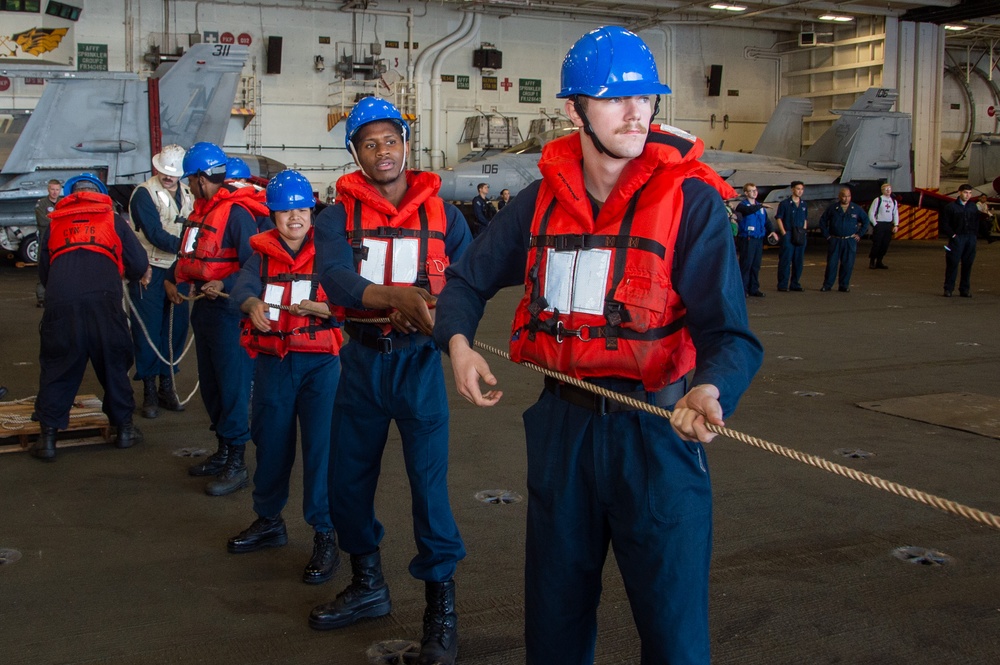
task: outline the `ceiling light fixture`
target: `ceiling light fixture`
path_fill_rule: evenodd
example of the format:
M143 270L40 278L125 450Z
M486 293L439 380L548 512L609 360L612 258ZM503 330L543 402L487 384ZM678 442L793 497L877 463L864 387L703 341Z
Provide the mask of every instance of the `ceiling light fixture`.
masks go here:
M951 24L943 26L945 30L954 31L964 31L968 29L968 26L962 25L949 25Z
M849 22L854 20L854 17L848 16L827 14L819 17L819 20L837 22Z
M709 6L712 9L723 11L739 12L746 11L747 7L745 6L726 3L715 3Z

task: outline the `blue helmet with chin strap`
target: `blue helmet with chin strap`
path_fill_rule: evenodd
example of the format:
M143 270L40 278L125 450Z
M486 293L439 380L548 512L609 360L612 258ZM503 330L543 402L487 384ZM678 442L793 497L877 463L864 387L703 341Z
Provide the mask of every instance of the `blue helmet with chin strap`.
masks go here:
M67 196L73 193L75 188L82 190L88 190L97 191L104 195L108 195L108 190L105 184L95 175L88 173L85 173L69 178L64 185L63 190L63 195ZM85 184L80 183L89 183L89 185Z
M314 208L316 204L311 184L303 175L293 170L283 170L270 180L266 188L266 205L273 212L309 208Z
M372 122L381 121L389 121L399 126L404 141L409 141L409 126L398 109L391 103L383 99L372 97L366 97L355 104L346 121L345 142L347 149L353 153L353 145L352 140L359 129L363 126Z
M580 95L598 98L627 97L631 96L668 94L672 91L668 86L660 82L656 63L651 51L642 39L633 32L617 26L604 26L582 36L571 48L563 61L561 73L561 89L556 97L564 98Z
M226 172L227 178L236 179L244 178L244 179L253 177L248 165L244 160L238 157L230 157L227 159Z
M208 142L199 142L192 146L186 153L183 160L183 178L199 173L211 175L225 174L228 158L222 149L216 145Z

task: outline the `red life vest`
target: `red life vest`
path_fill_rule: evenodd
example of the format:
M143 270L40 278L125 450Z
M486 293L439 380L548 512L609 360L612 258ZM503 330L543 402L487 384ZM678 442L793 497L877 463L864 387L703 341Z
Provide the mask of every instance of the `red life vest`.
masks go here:
M337 183L338 200L346 208L346 229L351 241L358 273L364 274L362 263L368 256L371 248L365 245L365 240L386 242L385 268L380 281L376 278L371 281L386 285L423 287L436 296L443 289L445 280L444 273L449 263L445 243L447 220L443 201L437 195L441 182L440 177L433 173L417 171L406 171L408 189L398 209L382 197L360 170L340 177ZM411 281L393 281L393 239L414 239L418 241L415 278ZM387 310L366 310L362 312L348 312L348 316L379 317L387 315ZM392 326L386 326L383 331L388 331Z
M82 191L66 196L57 203L54 210L48 215L51 220L48 238L48 246L51 261L71 251L82 249L102 254L114 262L118 269L120 276L124 274L121 239L115 231L113 205L109 196L95 192Z
M697 160L705 148L700 140L677 130L652 124L643 153L629 162L595 219L583 181L581 139L579 133L546 144L540 164L543 179L535 208L526 268L525 293L515 313L510 346L512 360L530 362L580 378L614 377L641 381L646 389L654 392L681 378L695 366L695 348L684 322L686 309L671 280L671 268L684 200L681 186L686 178L697 178L716 188L725 199L736 194L712 169ZM553 294L544 292L549 277Z
M231 189L223 187L209 200L198 199L195 203L194 210L184 226L181 236L181 245L175 270L175 276L178 282L220 280L238 271L240 267L237 249L221 247L228 223L231 209L235 204L242 207L255 217L265 216L269 214L267 207L257 199L260 198L252 188Z
M290 352L338 354L342 344L342 332L334 323L338 313L342 319L342 308L331 307L333 317L327 319L311 316L295 316L285 309L279 310L278 321L270 321L271 332L260 332L248 318L243 321L241 343L252 359L259 353L266 353L283 358ZM311 285L308 299L315 302L324 302L328 299L319 281L319 275L314 272L315 248L313 241L313 229L309 230L307 237L296 256L292 258L280 241L277 228L251 237L250 243L255 252L261 255L261 276L265 290L260 297L264 299L267 285L272 284L283 286L281 301L267 304L291 306L292 281L309 281Z

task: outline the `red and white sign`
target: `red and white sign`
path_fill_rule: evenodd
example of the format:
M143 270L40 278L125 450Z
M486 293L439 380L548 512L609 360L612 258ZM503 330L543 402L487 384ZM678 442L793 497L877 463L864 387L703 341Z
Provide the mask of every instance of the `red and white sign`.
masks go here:
M996 110L994 106L990 106L987 110L987 115L991 118L995 116L996 112Z
M11 80L4 76L0 76L0 91L5 91L9 89L11 84Z
M235 36L229 32L225 32L220 34L219 39L219 43L224 44L235 44Z
M241 33L237 39L237 43L241 45L245 45L247 46L251 45L252 41L252 37L247 33Z

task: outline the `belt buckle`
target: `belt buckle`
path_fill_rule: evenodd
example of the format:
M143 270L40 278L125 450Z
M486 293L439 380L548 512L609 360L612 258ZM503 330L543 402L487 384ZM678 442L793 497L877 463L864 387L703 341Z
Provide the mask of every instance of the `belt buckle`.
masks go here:
M391 354L393 350L392 339L388 337L381 336L377 338L377 347L379 352L383 354Z

